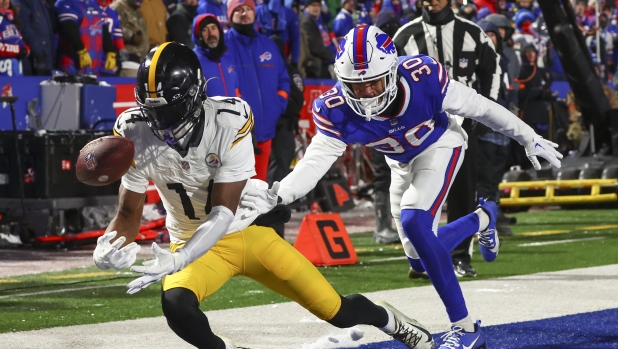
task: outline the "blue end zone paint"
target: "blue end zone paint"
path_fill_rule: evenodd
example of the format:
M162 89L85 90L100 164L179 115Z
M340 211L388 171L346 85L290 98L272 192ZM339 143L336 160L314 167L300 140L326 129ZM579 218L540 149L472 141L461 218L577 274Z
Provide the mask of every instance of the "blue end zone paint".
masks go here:
M618 348L618 308L607 310L540 320L523 322L494 326L482 327L487 339L487 349L603 349ZM361 349L407 349L405 345L395 341L387 341L362 345L357 348ZM434 334L437 345L441 344L441 337L443 333Z

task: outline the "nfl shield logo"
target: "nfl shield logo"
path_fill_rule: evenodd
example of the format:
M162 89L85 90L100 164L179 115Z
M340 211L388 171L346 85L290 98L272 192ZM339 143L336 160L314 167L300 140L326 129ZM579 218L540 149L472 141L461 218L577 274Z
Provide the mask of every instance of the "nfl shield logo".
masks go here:
M89 170L93 170L96 168L97 164L94 152L90 151L92 152L87 153L85 157L84 156L84 161L87 169Z
M462 68L466 68L468 65L468 59L462 58L459 61L459 67Z
M181 164L182 169L185 170L189 170L190 168L190 164L186 161L182 161Z

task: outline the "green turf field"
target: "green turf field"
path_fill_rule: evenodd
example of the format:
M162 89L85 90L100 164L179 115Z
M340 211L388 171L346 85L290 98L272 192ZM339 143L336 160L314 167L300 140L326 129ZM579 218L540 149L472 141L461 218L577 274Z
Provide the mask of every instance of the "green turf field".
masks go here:
M101 271L94 267L0 279L0 333L54 327L150 317L162 315L159 302L160 290L159 283L133 295L126 295L124 286L138 275L127 272ZM471 279L491 278L611 264L618 264L618 212L614 210L550 210L515 214L519 222L513 226L514 236L502 239L502 247L498 259L490 264L482 261L479 253L474 253L473 264L480 276ZM350 235L361 262L352 266L320 268L322 272L340 293L345 294L429 285L429 281L407 279L408 264L399 245L386 246L374 244L371 233ZM202 304L202 310L223 309L288 301L245 277L236 277L229 282L213 296Z

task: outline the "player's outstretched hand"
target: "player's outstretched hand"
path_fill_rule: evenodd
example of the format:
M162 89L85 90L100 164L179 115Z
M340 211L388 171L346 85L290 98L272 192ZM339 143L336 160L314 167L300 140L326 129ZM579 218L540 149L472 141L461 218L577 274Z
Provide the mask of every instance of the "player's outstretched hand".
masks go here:
M131 272L141 273L144 275L134 280L127 285L127 294L133 294L159 281L167 275L177 272L182 264L182 255L176 252L172 253L160 248L154 241L152 245L152 250L156 258L152 260L144 261L142 266L135 266L131 267Z
M110 241L118 234L115 230L110 232L107 232L97 239L97 246L93 253L93 260L95 264L99 269L104 270L111 268L118 270L130 267L135 262L137 254L142 247L135 242L133 242L124 247L119 249L125 242L126 238L123 236L119 238L110 245Z
M561 167L560 159L564 156L556 150L559 144L557 144L545 139L538 135L536 135L533 140L525 145L525 149L527 156L533 165L536 170L540 170L541 166L537 158L539 156L549 161L551 165L557 168Z
M241 198L240 204L243 206L248 207L258 212L258 214L263 214L268 212L274 208L278 203L278 194L280 183L275 181L270 189L262 190L251 190L244 194Z

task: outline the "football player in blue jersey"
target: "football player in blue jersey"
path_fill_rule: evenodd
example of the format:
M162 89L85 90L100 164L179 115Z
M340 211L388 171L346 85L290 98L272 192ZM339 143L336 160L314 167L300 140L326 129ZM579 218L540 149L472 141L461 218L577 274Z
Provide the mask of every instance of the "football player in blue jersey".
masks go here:
M269 211L278 203L288 204L301 197L313 188L334 162L345 150L348 144L361 143L385 154L392 173L391 196L391 208L405 252L413 269L419 272L426 272L443 302L451 323L451 330L446 333L441 348L485 348L485 338L481 331L480 321L473 321L469 315L461 289L452 267L449 251L466 237L479 232L479 245L483 258L489 261L495 260L499 247L498 237L495 231L496 206L494 202L480 200L479 208L471 214L438 229L441 208L464 157L467 136L454 119L453 115L472 118L514 139L524 146L528 157L536 169L541 169L537 156L545 158L555 167L560 167L561 154L554 149L558 146L536 134L534 130L501 106L479 95L477 91L449 78L443 66L433 58L422 55L397 57L396 50L390 37L374 26L357 26L342 39L337 52L335 66L338 83L313 102L313 117L318 130L303 158L289 175L270 189L253 191L243 197L240 204L257 209L261 213Z

